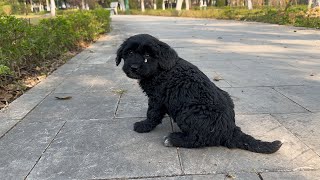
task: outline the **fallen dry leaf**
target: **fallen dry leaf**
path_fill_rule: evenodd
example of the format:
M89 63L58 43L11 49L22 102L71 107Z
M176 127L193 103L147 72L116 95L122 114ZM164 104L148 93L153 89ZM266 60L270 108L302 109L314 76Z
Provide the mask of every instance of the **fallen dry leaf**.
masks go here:
M0 94L0 100L3 101L9 101L9 99L13 97L13 95L8 93L2 93L4 94Z
M4 103L0 101L0 108L2 108L6 107L6 103L5 105Z
M68 100L72 98L72 96L58 97L57 95L55 98L59 100Z
M224 79L220 76L216 76L212 79L215 81L219 81Z
M228 178L235 179L236 177L237 176L227 173L229 174L226 174L227 179Z
M121 95L127 92L127 90L121 89L115 89L111 91L116 94Z

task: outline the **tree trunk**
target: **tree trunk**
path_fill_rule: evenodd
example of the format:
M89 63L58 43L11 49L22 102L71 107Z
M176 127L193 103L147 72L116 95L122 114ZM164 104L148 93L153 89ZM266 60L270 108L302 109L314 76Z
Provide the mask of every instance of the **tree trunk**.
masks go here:
M251 10L253 9L252 5L252 1L251 0L247 0L248 9Z
M85 10L85 0L81 0L81 9L84 10Z
M190 8L191 1L190 3L190 1L192 0L185 0L186 6L186 10L189 10Z
M140 0L141 2L141 11L144 12L145 12L144 0Z
M43 6L41 1L39 1L39 10L40 12L43 11Z
M49 7L49 2L50 1L46 0L46 10L49 11L50 9L49 10L50 5Z
M125 5L124 0L119 0L120 5L120 9L121 11L125 11Z
M53 16L54 18L56 13L55 10L55 1L54 0L50 0L51 2L50 9L52 18Z
M88 2L88 0L85 0L85 8L86 10L90 10Z
M33 11L33 2L34 1L30 0L30 7L32 13Z
M157 8L157 1L155 0L153 0L153 6L156 11Z
M27 2L27 0L24 2L25 6L25 10L26 16L28 15Z
M308 0L308 9L310 9L312 5L312 0Z
M180 11L182 7L183 0L177 0L176 6L176 10L179 10Z
M162 0L162 9L165 10L165 0Z

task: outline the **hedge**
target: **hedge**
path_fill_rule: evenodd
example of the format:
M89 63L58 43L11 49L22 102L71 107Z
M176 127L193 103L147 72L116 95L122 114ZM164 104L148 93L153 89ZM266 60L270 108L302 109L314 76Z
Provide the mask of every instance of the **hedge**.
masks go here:
M22 19L15 18L14 16L0 16L0 81L7 76L19 77L20 75L21 69L27 70L42 66L49 61L53 60L66 52L78 49L81 43L87 43L92 41L98 37L102 33L109 31L110 27L110 11L103 9L98 9L90 11L77 11L56 17L57 18L43 19L37 25L33 25Z

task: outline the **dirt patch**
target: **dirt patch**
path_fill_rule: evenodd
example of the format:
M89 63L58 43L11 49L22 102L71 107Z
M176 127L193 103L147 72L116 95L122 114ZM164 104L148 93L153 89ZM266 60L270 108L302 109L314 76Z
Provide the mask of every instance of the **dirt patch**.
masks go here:
M81 51L82 50L80 50L72 52L68 52L64 54L58 58L49 60L44 62L42 67L38 67L38 66L32 69L21 69L21 72L20 77L4 76L0 76L1 85L0 86L0 109L7 107L10 103L16 99L28 90L30 89L43 80L49 75L53 72L59 67L64 64L70 59Z

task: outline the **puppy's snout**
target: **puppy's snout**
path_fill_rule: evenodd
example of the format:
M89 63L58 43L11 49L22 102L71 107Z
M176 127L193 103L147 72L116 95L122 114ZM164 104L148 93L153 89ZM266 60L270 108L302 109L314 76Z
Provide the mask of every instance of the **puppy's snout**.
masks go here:
M133 72L137 71L138 70L140 66L138 65L131 65L130 67Z

